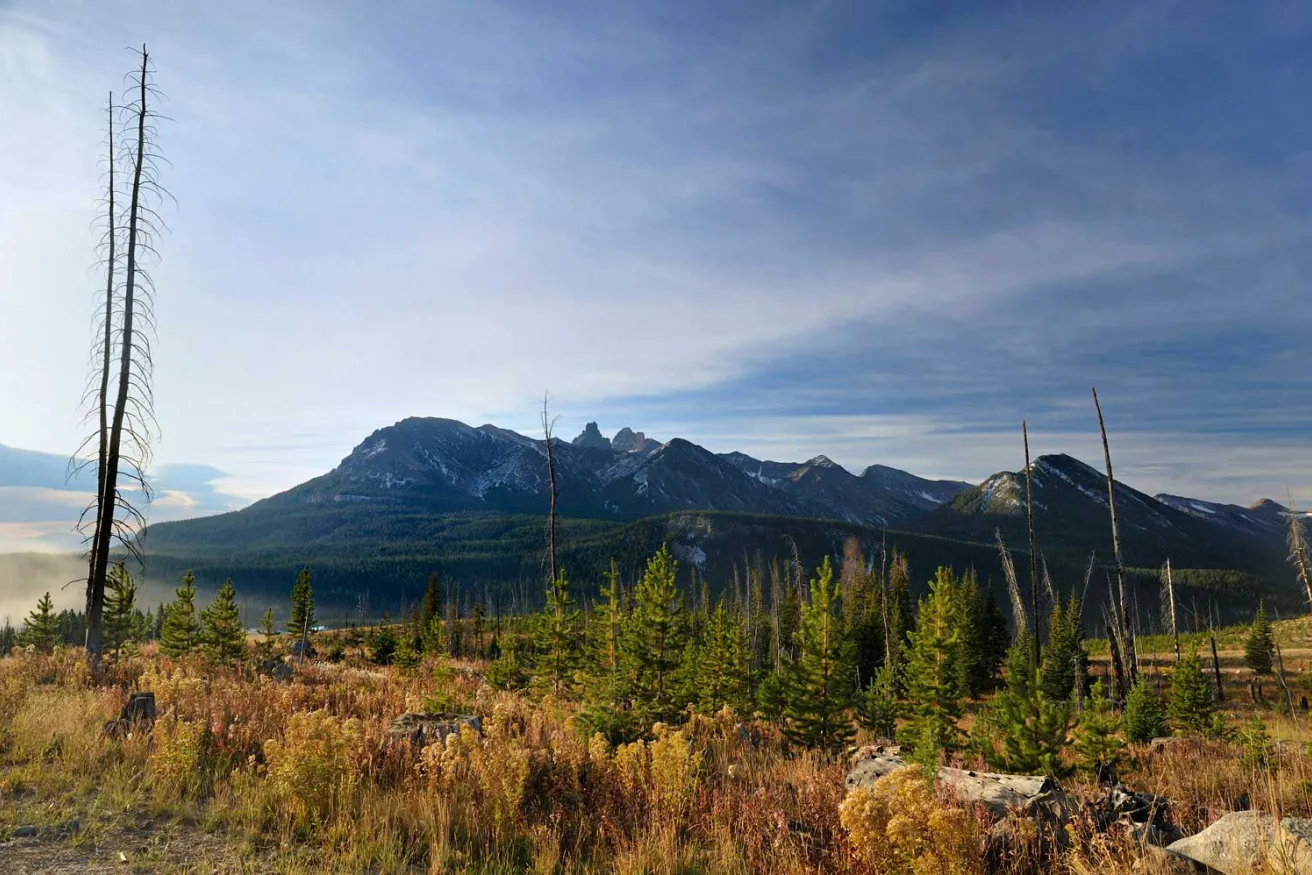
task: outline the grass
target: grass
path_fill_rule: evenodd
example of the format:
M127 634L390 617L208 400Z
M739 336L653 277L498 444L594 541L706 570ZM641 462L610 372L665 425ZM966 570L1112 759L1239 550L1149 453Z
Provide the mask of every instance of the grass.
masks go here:
M951 854L921 850L902 857L912 834L878 819L880 851L861 854L870 823L851 833L840 821L846 766L844 757L788 747L773 724L730 714L693 715L681 726L658 727L647 741L615 748L578 730L575 704L535 694L495 691L483 682L484 663L430 660L412 672L353 663L306 665L285 685L254 675L248 666L217 667L198 660L166 661L147 648L111 666L104 686L92 685L76 650L0 658L0 836L20 823L45 829L44 837L0 847L0 857L71 861L66 872L115 863L121 850L139 871L582 873L837 873L982 871L978 829L957 815L933 815L956 830ZM1278 751L1261 769L1243 765L1236 742L1189 740L1159 752L1138 748L1128 784L1173 799L1181 826L1192 831L1243 802L1281 814L1312 815L1312 766L1307 719L1259 709L1235 695L1230 700L1235 726L1261 712ZM1085 834L1063 852L1021 847L1003 861L1008 871L1130 872L1140 853L1124 836ZM482 718L484 730L417 753L385 739L390 717L421 708L426 697L465 703ZM154 690L161 712L153 733L114 740L102 731L130 689ZM943 800L915 796L919 808L948 811ZM1069 792L1088 796L1094 789L1073 780ZM1300 667L1310 659L1287 637Z

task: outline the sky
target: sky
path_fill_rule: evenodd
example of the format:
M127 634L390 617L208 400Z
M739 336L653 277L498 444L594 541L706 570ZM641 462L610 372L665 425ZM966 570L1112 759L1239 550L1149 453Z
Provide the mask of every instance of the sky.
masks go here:
M159 245L155 386L162 517L230 508L326 472L375 429L420 414L534 431L545 390L567 436L590 420L782 461L826 455L856 471L878 461L927 476L974 480L1023 466L1019 424L1028 419L1032 453L1067 452L1096 463L1102 456L1089 387L1099 387L1119 477L1142 489L1244 503L1290 491L1312 504L1309 270L1312 265L1312 9L1305 3L1157 2L1090 4L906 2L801 3L199 2L0 0L0 445L68 456L85 436L83 397L98 280L94 251L105 99L135 62L129 47L148 43L159 75L166 232ZM0 469L0 550L45 539L15 507L34 498Z

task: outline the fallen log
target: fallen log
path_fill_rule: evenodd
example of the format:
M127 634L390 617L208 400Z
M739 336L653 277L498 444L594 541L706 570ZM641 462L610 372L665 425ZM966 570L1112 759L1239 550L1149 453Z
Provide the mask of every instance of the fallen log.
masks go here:
M1002 818L1013 812L1059 821L1067 820L1074 812L1075 808L1055 781L1045 776L992 773L946 767L941 767L936 775L937 782L951 790L961 804L983 806L994 818ZM895 747L867 746L858 750L852 759L852 768L846 779L847 790L869 785L879 778L908 765Z

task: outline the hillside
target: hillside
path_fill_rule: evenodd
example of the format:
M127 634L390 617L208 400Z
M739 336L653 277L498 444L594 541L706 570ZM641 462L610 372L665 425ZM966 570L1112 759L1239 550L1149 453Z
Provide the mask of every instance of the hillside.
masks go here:
M202 587L214 587L231 575L247 594L267 593L281 599L300 565L312 562L321 598L338 606L353 606L363 593L380 609L413 596L434 569L467 592L526 603L536 602L542 578L547 475L544 442L490 425L472 427L453 420L411 418L371 434L332 471L236 512L149 527L150 579L163 583L194 567ZM573 442L553 441L560 492L562 558L567 570L591 589L612 557L630 577L665 540L718 588L748 564L797 554L806 566L841 554L843 541L854 536L872 553L883 539L911 555L914 576L922 583L939 563L975 568L985 577L1001 582L994 536L998 529L1018 555L1026 549L1023 473L1000 472L974 487L956 481L934 481L876 464L856 476L822 455L802 463L762 461L741 453L716 454L678 437L663 444L626 428L609 440L591 423ZM1196 585L1244 605L1260 592L1279 604L1292 603L1294 592L1283 559L1283 508L1267 501L1249 509L1173 496L1153 497L1118 482L1117 499L1126 564L1140 569L1145 601L1154 598L1157 567L1170 557L1183 585ZM1036 459L1033 476L1038 545L1062 588L1080 582L1091 552L1097 551L1100 566L1111 559L1104 476L1099 471L1067 455Z
M1260 526L1243 514L1187 512L1178 505L1206 505L1192 499L1155 498L1117 481L1115 488L1117 515L1126 565L1156 568L1169 557L1176 566L1219 569L1236 569L1279 578L1283 570L1283 508L1260 512L1268 524ZM1068 455L1046 455L1034 461L1031 473L1037 547L1049 557L1075 563L1095 551L1108 559L1111 545L1105 474ZM1024 472L1000 472L908 525L912 531L970 541L991 541L998 530L1012 547L1026 545L1025 479Z

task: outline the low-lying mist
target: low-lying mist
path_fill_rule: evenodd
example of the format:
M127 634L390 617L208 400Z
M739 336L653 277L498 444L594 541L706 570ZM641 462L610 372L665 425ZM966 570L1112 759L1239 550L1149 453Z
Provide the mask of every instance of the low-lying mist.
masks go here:
M0 626L8 619L13 626L19 626L44 593L49 592L56 610L69 609L82 610L85 606L85 590L86 564L78 555L70 553L0 553ZM138 578L137 606L144 610L156 606L160 601L173 599L173 592L166 587L142 582Z

